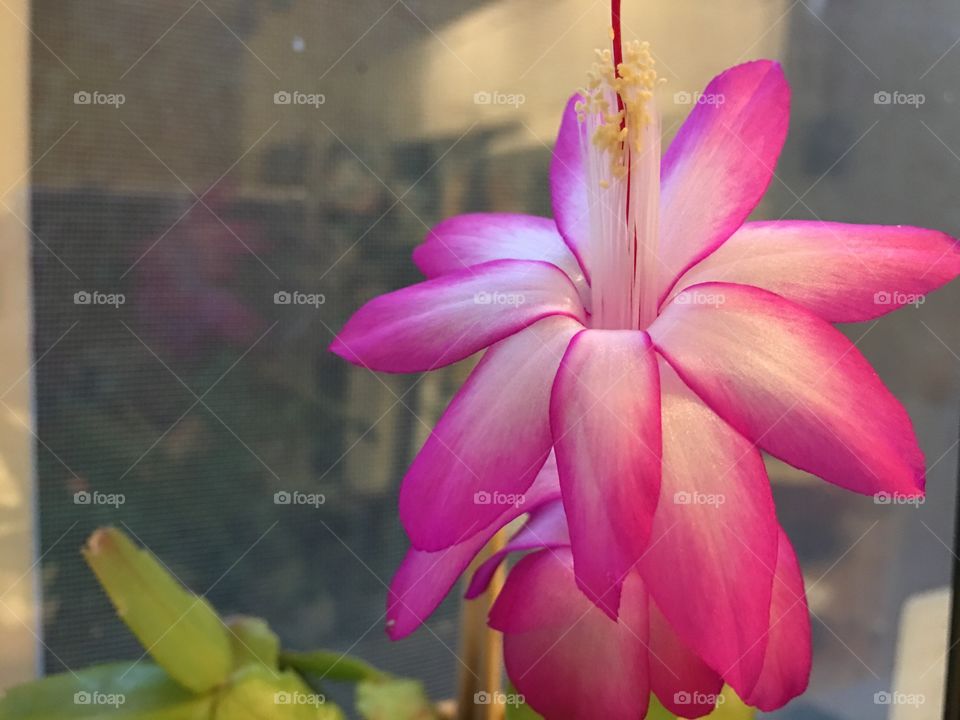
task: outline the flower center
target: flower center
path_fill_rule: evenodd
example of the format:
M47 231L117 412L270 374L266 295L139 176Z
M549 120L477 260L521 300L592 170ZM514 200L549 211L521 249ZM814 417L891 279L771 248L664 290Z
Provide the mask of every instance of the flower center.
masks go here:
M654 90L659 82L648 43L621 44L619 29L619 2L613 2L613 51L600 49L577 108L579 118L586 131L581 133L590 195L590 219L591 233L589 251L592 275L592 326L619 330L644 328L656 318L657 302L655 283L658 243L658 217L660 174L660 117L655 105Z

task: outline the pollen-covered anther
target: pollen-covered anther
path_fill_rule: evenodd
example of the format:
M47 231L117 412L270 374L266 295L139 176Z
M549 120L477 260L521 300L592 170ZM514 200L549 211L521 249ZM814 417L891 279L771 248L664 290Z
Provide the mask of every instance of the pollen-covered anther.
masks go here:
M642 138L644 129L651 123L650 109L656 86L664 80L658 78L649 44L634 41L625 45L623 51L623 61L614 69L612 53L608 50L596 50L597 61L588 75L587 87L580 92L584 99L576 108L582 121L592 114L596 119L591 140L597 149L610 155L612 175L616 178L624 178L628 171L627 151L642 152L643 146ZM613 107L619 108L616 112L611 112Z

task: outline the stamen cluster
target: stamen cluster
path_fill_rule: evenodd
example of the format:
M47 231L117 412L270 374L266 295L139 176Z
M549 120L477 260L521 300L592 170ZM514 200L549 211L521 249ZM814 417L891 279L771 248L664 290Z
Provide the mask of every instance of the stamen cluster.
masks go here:
M656 85L664 81L658 77L649 43L633 41L624 45L622 62L615 68L611 50L596 50L597 59L588 75L587 86L580 91L583 98L576 108L582 123L588 114L599 115L602 119L595 127L592 142L602 152L608 153L611 159L611 170L614 178L623 179L629 172L628 149L640 154L643 148L642 132L651 122L650 106Z

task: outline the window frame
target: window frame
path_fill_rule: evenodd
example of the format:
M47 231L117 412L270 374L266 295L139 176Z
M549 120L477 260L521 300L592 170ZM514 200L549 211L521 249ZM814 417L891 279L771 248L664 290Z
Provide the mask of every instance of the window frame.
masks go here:
M0 620L4 626L5 651L0 657L0 685L7 687L32 679L42 672L42 613L35 448L34 367L43 357L34 358L30 209L32 147L30 125L31 32L31 0L7 0L0 11L0 67L5 99L0 115L0 126L8 143L0 163L0 215L4 223L4 261L0 266L0 328L4 341L0 348L0 411L6 421L0 440L0 485L9 502L0 507L0 527L4 536L0 550L0 578L4 578L4 587L0 587Z

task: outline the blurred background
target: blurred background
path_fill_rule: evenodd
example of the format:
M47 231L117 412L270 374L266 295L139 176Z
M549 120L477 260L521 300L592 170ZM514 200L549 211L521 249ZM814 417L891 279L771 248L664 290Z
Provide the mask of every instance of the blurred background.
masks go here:
M325 348L351 311L373 296L419 280L409 254L432 224L453 213L492 210L550 214L547 169L561 109L608 38L608 3L597 0L167 0L163 2L14 0L0 8L0 21L28 39L30 109L27 194L3 202L4 229L29 236L32 273L29 283L33 322L36 505L11 466L0 466L0 528L6 545L22 555L36 526L39 561L30 575L3 564L0 628L27 641L0 647L0 685L25 679L36 640L22 629L39 625L46 673L139 654L138 645L117 620L77 553L85 537L100 524L123 526L222 611L264 615L291 647L348 650L392 671L421 677L435 696L451 695L458 668L458 598L452 598L411 638L391 645L382 629L386 584L407 548L394 508L399 480L433 422L468 371L470 362L427 376L375 376L332 357ZM775 181L756 218L801 218L930 226L960 235L960 122L960 5L950 0L627 0L623 11L626 36L650 41L666 83L659 99L670 138L709 79L729 65L762 56L782 60L794 92L791 130ZM882 505L835 489L798 471L772 463L779 515L800 553L814 614L815 671L809 694L773 717L795 720L921 717L875 699L893 688L900 619L907 599L949 585L956 473L960 337L958 285L876 323L845 329L911 413L930 466L927 503L919 507ZM913 668L924 683L939 683L947 639L936 629L923 635L932 667ZM25 417L30 397L22 382L5 403L4 423ZM285 491L324 496L313 505L282 504Z

